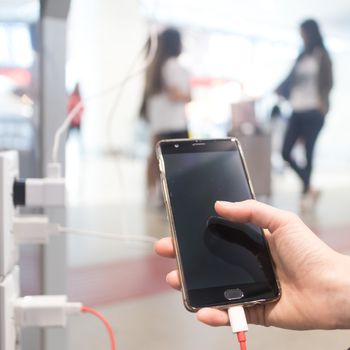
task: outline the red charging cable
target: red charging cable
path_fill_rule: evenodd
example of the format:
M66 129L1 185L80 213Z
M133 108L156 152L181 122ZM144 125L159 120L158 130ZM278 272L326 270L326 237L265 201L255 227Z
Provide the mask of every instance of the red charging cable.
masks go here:
M246 344L246 337L245 332L238 332L237 334L237 338L240 345L240 350L245 350L247 349Z
M95 316L101 320L105 326L108 332L110 340L111 348L111 350L115 350L117 349L116 344L116 339L111 326L106 318L98 311L92 308L84 306L82 306L81 311L85 313L89 313Z
M238 305L236 306L229 307L228 312L229 319L231 328L233 333L236 334L238 341L240 345L240 350L245 350L247 349L246 340L246 333L248 330L248 326L244 308L243 307L243 306Z

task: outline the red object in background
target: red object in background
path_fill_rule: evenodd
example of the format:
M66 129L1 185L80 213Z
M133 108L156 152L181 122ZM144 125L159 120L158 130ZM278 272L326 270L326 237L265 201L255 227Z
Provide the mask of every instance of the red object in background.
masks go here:
M194 88L198 88L205 87L209 88L214 87L220 85L224 85L230 83L236 83L240 85L243 91L243 87L241 82L237 80L220 78L210 77L202 77L196 76L198 77L192 77L191 82L191 87Z
M194 87L211 87L219 84L222 85L226 83L233 81L231 80L218 78L208 77L193 77L191 80L191 86Z
M18 86L19 87L24 88L28 87L31 83L32 76L30 71L26 69L22 68L0 68L0 75L6 76L7 77L14 81Z
M80 94L79 85L77 84L74 90L70 96L69 96L67 109L69 114L81 101L81 97ZM80 128L81 123L82 115L84 111L84 107L82 105L81 107L74 118L73 119L70 125L71 128Z

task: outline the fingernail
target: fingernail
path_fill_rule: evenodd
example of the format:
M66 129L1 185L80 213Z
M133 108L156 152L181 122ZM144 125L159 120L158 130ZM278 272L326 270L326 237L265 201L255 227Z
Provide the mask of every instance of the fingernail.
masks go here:
M226 207L230 207L234 204L233 202L223 201L216 201L216 203L222 206Z
M168 282L168 280L170 273L168 273L165 278L166 282Z

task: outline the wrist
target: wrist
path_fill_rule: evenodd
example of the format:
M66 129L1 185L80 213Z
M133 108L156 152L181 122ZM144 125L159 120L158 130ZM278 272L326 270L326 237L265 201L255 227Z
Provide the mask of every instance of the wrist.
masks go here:
M339 329L350 329L350 279L349 275L350 267L350 257L340 254L336 253L337 255L335 262L332 281L330 285L330 289L328 293L330 312L333 316L334 324L332 324L332 328Z

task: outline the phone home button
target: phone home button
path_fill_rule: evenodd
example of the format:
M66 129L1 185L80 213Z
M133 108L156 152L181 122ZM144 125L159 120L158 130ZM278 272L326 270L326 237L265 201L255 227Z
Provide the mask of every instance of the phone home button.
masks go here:
M238 288L236 289L227 289L224 293L225 298L228 300L236 300L240 299L244 297L244 294L242 290Z

